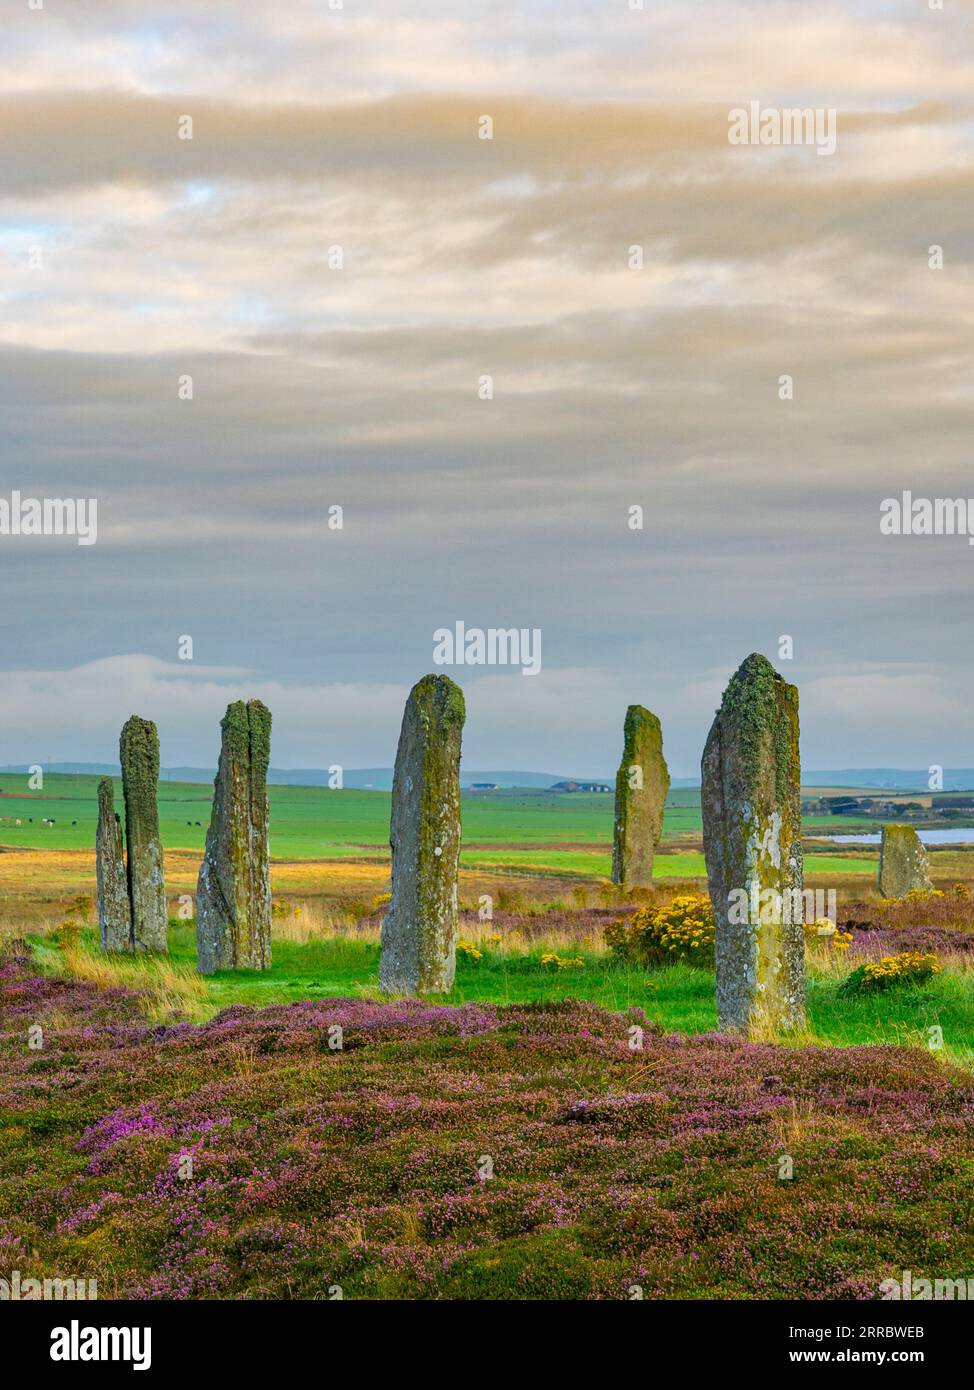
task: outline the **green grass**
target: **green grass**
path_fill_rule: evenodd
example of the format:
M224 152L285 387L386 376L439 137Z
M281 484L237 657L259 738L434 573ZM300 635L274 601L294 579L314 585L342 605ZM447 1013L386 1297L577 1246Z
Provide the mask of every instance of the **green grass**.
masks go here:
M388 856L390 792L271 785L269 789L272 855L279 858ZM613 800L611 794L551 794L515 792L463 794L464 839L472 856L491 845L590 845L608 857L611 847ZM29 792L25 774L6 774L0 780L0 843L11 846L90 850L94 845L97 816L97 776L46 774L43 792ZM159 789L160 825L165 848L202 851L210 812L211 786L160 781ZM699 808L676 807L667 812L666 836L700 830ZM116 810L122 812L121 781L115 777ZM42 820L54 817L56 825L47 827Z
M551 794L513 791L463 794L463 867L608 877L611 870L612 794ZM270 786L270 849L274 859L388 859L389 792L329 789L318 787ZM0 844L11 847L69 850L93 850L97 820L97 776L46 774L43 792L29 792L26 775L5 774L0 781ZM160 822L164 848L202 852L210 813L211 787L161 781L159 789ZM698 848L679 849L681 839L701 835L699 792L680 788L671 795L664 822L664 844L677 852L659 854L656 874L661 878L702 877L706 869ZM810 874L874 874L878 855L866 853L854 856L814 854L806 862ZM116 778L116 809L122 813L120 778ZM55 826L44 826L45 818L55 818Z
M470 1001L500 1004L585 999L617 1013L637 1005L667 1032L694 1034L716 1030L713 972L682 964L651 970L635 969L609 954L573 949L585 962L584 968L553 972L540 967L541 947L518 954L482 947L483 958L474 964L459 958L454 990L438 1002L457 1004ZM968 1066L974 1065L974 992L970 977L949 969L922 986L901 986L883 993L849 998L837 995L841 978L810 972L808 984L809 1031L814 1041L844 1046L883 1043L928 1046L928 1029L937 1024L944 1031L944 1056ZM271 971L223 972L204 980L211 1014L234 1003L258 1006L329 997L378 997L379 943L338 936L301 943L275 941ZM169 928L172 963L192 967L196 961L195 933L190 925ZM41 973L61 974L64 965L56 942L36 936L30 940ZM97 947L96 933L89 930L82 935L87 945Z
M505 849L496 851L464 850L461 855L461 866L469 868L519 868L538 873L561 873L608 878L611 871L611 853L581 850L553 850ZM805 855L805 870L807 874L833 877L846 874L876 877L878 854L874 859L865 855L816 854ZM702 878L707 874L703 853L693 851L661 852L656 855L654 866L654 879Z
M929 1029L938 1026L943 1030L944 1056L967 1066L974 1066L974 990L971 976L947 969L923 985L900 985L885 991L851 996L838 996L839 981L810 977L807 1002L811 1030L817 1039L840 1045L892 1043L911 1046L929 1046Z

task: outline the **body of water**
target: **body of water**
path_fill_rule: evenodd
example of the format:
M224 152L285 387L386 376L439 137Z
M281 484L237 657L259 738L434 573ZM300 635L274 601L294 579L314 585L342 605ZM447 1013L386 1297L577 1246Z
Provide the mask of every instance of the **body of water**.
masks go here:
M921 841L925 844L957 844L974 842L974 828L968 828L920 830L917 832ZM838 834L823 837L836 844L881 844L882 835L878 833L864 833L862 834Z

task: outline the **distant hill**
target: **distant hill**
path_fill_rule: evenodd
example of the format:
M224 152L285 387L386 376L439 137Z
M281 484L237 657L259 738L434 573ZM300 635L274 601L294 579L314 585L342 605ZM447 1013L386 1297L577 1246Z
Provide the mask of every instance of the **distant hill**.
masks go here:
M926 768L918 771L884 768L803 771L802 785L809 788L830 786L909 791L931 791L928 784L929 772ZM974 788L974 769L943 769L944 791L968 790Z
M842 787L896 791L928 791L928 769L910 770L883 768L811 770L803 772L802 784L805 788ZM461 768L461 785L466 788L475 783L492 784L500 788L524 788L547 789L560 782L604 782L614 786L614 773L607 776L568 776L521 770L468 771ZM343 786L352 789L391 790L392 768L344 769ZM298 786L328 786L328 769L272 769L268 775L271 784ZM45 772L94 776L120 776L119 764L55 762L44 766ZM207 784L213 781L216 768L181 766L163 769L162 775L165 780ZM974 768L944 770L944 791L974 790ZM671 784L674 789L699 788L699 778L674 778ZM0 767L0 774L27 774L28 764Z
M461 783L465 788L475 783L489 783L504 788L519 787L545 789L560 781L570 780L562 776L526 771L469 771L461 769ZM393 773L392 767L365 769L343 769L343 784L347 789L391 790ZM284 769L270 768L267 778L271 784L298 786L328 786L329 776L327 769ZM43 765L45 772L68 775L105 776L120 777L120 764L68 762L53 762ZM192 783L212 783L216 772L215 768L177 766L162 768L162 780ZM28 764L0 767L0 774L28 774Z

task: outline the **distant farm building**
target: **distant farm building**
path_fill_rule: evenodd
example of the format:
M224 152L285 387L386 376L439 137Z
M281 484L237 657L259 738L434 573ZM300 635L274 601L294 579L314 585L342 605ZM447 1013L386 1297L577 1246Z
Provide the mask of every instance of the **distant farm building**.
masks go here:
M561 792L609 792L613 790L610 784L602 782L587 782L563 781L552 785L550 791Z

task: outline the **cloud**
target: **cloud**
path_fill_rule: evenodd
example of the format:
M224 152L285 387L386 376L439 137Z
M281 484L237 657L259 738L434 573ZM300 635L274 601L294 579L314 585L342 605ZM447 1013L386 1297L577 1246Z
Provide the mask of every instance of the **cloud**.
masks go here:
M220 740L219 722L231 700L258 698L270 706L274 720L273 759L274 766L327 766L335 761L351 767L383 747L394 750L407 689L396 685L340 683L318 686L294 684L288 687L238 668L165 661L141 654L127 654L90 662L70 669L0 673L0 720L5 736L5 761L117 761L118 734L127 717L135 712L159 725L162 764L215 766ZM71 711L70 726L64 722L67 709Z
M277 767L393 765L403 709L410 685L380 682L282 683L244 670L165 661L142 654L126 654L62 670L8 672L0 676L0 724L5 730L4 760L14 763L51 760L117 761L118 731L133 711L158 724L163 765L214 765L219 748L219 721L230 700L260 698L270 707L273 718L272 764ZM464 757L467 767L482 764L558 769L566 747L585 760L586 771L606 773L599 761L615 743L616 729L607 730L602 748L583 755L579 732L606 700L619 708L619 730L624 710L615 678L583 669L546 672L543 677L524 677L517 671L485 675L466 669L448 672L464 685L468 709ZM67 706L72 712L70 730L63 723Z
M368 9L347 3L339 12L321 0L251 0L245 7L228 0L103 0L96 6L46 6L42 13L13 8L5 18L5 56L0 62L0 85L4 90L31 89L46 84L66 87L123 85L146 92L215 92L228 97L245 91L254 102L373 98L395 92L432 91L558 94L571 91L590 99L643 99L648 90L667 100L684 101L688 92L721 101L739 85L769 101L812 92L832 101L863 94L881 104L908 92L970 90L971 0L953 0L940 12L888 0L823 0L812 9L801 0L756 7L747 0L700 0L691 14L674 0L657 0L641 9L539 0L462 9L431 0L404 8L395 0L371 0Z
M177 761L205 761L223 705L237 691L273 692L278 745L294 763L390 762L405 690L430 664L432 630L451 622L542 627L546 668L535 683L507 675L470 680L471 748L481 764L544 761L554 770L604 774L614 762L620 713L633 698L660 710L677 769L694 770L724 669L791 632L808 679L811 757L855 757L849 738L880 749L913 726L927 743L948 742L965 723L943 692L971 684L970 550L952 538L881 538L877 504L903 487L938 496L970 491L972 187L969 4L938 14L902 4L751 5L709 0L694 8L523 4L469 12L431 2L328 13L321 4L109 1L11 14L0 64L0 454L5 490L99 499L99 544L84 552L51 538L0 539L5 592L0 631L10 686L3 738L50 741L66 758L113 745L121 691L160 709ZM750 100L839 107L838 152L728 145L727 110ZM180 633L193 634L200 668L170 670ZM889 661L912 663L922 680L887 672ZM194 140L176 138L181 114L194 116ZM344 507L344 530L326 527L331 504ZM476 138L483 113L494 117L494 140ZM944 270L930 269L930 245L943 246ZM644 508L643 531L628 527L631 506ZM778 398L783 374L793 377L794 400Z
M408 689L432 664L419 662L407 681L310 682L270 680L261 672L166 661L140 654L126 654L65 669L6 672L0 676L0 724L4 729L4 761L16 764L62 760L115 762L120 727L133 712L158 723L163 766L215 766L219 745L219 721L231 700L260 698L273 715L272 766L279 767L392 767ZM545 666L539 676L525 677L515 670L485 674L473 668L442 668L464 688L467 708L463 760L467 769L514 768L580 776L609 776L619 763L625 707L632 702L647 703L663 720L665 754L673 776L698 776L701 751L732 667L714 669L695 681L658 668L646 655L631 671ZM969 765L970 751L963 735L964 704L945 665L919 669L868 664L859 671L782 668L800 689L803 766L807 769L872 766Z

